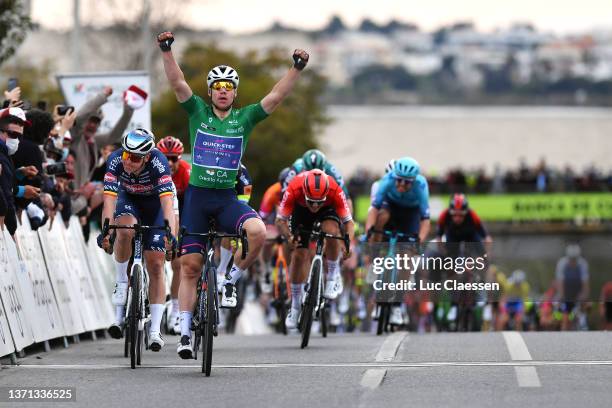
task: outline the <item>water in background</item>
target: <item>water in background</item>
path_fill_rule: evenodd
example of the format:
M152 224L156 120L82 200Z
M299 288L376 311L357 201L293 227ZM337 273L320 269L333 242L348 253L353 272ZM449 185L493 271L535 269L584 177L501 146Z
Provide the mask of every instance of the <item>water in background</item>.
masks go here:
M319 140L324 151L332 162L347 176L360 166L381 174L387 161L393 158L409 155L415 157L429 174L442 172L455 167L470 169L482 167L490 174L497 163L503 168L516 168L521 158L526 159L528 165L534 166L543 158L553 167L561 168L570 163L577 172L592 164L606 172L612 169L612 109L600 108L540 107L418 107L332 106L327 110L333 121L320 135Z

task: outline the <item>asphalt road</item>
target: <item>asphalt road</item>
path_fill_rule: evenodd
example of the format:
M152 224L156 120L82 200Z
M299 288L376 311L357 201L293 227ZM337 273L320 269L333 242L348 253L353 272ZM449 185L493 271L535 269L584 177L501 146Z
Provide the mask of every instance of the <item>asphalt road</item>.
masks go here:
M464 333L417 334L402 332L383 337L367 334L330 335L326 340L315 334L308 349L300 350L298 335L231 336L222 334L216 339L211 378L201 375L200 361L180 361L175 352L176 337L167 337L167 346L160 353L146 352L143 357L143 365L135 370L129 369L129 360L122 358L122 343L111 339L85 340L68 348L54 347L51 351L32 354L18 360L19 366L4 365L0 371L0 387L76 387L76 402L35 404L39 406L138 407L191 406L240 407L325 407L329 406L374 407L446 407L450 406L495 407L537 406L542 407L609 407L612 403L612 332Z

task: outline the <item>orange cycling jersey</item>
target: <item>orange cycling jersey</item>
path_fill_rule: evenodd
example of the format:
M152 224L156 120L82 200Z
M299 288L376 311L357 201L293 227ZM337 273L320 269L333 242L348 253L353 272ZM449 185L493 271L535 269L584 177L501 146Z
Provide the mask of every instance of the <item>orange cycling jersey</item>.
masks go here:
M282 198L282 194L281 192L282 186L280 182L276 182L276 183L270 186L265 192L260 205L259 213L262 219L265 219L273 213L280 204Z
M182 197L186 190L189 183L191 168L190 164L184 160L180 159L178 163L178 168L176 172L172 175L172 179L176 187L177 192L177 196Z

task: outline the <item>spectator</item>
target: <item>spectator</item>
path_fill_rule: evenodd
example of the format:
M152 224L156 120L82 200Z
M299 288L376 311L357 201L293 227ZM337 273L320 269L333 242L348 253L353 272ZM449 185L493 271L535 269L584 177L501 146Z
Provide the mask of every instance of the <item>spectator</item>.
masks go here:
M15 154L18 148L24 127L27 123L25 114L21 108L7 108L0 111L0 228L6 226L9 232L13 237L17 227L16 210L14 196L17 191L17 180L13 163L10 157Z
M111 87L105 87L102 92L90 100L78 110L74 127L71 132L72 140L72 147L76 154L76 159L74 177L74 183L76 190L79 194L73 199L72 206L73 213L81 215L87 215L88 202L97 191L102 192L98 187L90 182L98 160L100 147L110 144L119 143L122 135L128 125L133 114L133 110L128 104L124 102L123 114L109 133L97 133L103 117L101 106L106 103L113 91Z

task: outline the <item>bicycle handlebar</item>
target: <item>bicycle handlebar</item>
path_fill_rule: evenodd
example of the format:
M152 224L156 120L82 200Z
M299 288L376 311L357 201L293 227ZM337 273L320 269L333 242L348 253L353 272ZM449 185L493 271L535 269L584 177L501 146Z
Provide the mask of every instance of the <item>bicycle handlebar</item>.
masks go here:
M304 230L300 229L299 232L307 233L310 235L310 239L313 240L313 238L320 239L318 238L329 239L335 239L343 241L347 253L350 249L350 242L348 234L345 233L344 236L338 236L327 233L321 230ZM298 233L294 235L300 235Z
M111 230L128 229L133 230L137 232L153 230L161 230L165 231L166 238L170 242L172 242L172 235L170 225L168 220L164 220L164 226L148 226L139 224L129 225L110 225L110 220L107 218L105 218L102 231L103 237L109 234ZM173 250L170 254L172 259L174 259L175 255Z
M181 227L178 240L179 252L182 245L183 237L192 236L206 238L206 239L213 240L217 238L230 238L239 239L242 247L241 259L244 260L248 253L248 242L246 230L242 230L241 234L233 234L219 233L215 231L211 231L204 233L191 232L187 232L185 227Z

